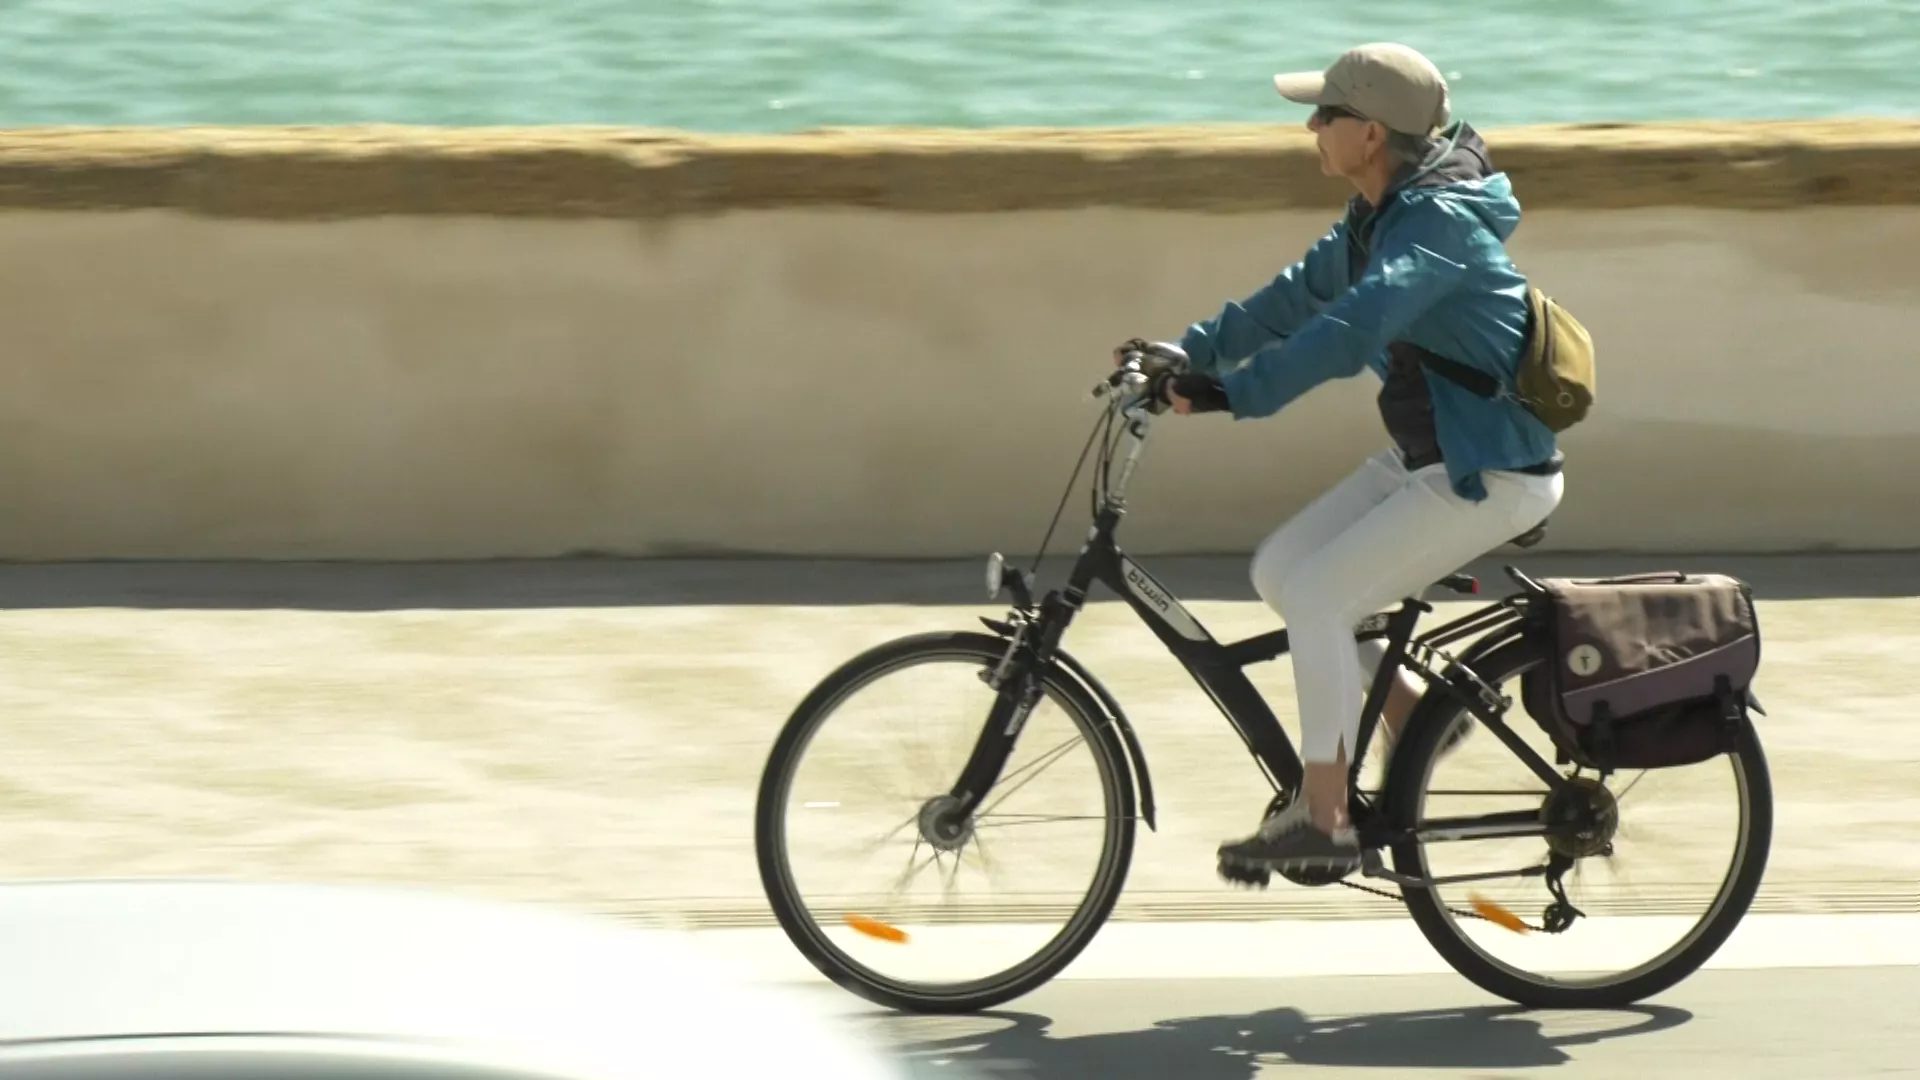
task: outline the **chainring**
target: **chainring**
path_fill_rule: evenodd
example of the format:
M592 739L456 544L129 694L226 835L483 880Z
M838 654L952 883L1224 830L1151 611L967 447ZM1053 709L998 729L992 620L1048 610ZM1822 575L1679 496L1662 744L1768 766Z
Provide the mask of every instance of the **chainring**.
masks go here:
M1266 868L1245 866L1221 860L1217 866L1217 872L1222 879L1230 883L1264 889L1270 887L1273 871ZM1280 875L1293 884L1309 887L1321 887L1341 882L1353 872L1340 872L1323 867L1280 869ZM1293 793L1282 791L1272 798L1263 814L1263 821L1285 809L1293 800Z

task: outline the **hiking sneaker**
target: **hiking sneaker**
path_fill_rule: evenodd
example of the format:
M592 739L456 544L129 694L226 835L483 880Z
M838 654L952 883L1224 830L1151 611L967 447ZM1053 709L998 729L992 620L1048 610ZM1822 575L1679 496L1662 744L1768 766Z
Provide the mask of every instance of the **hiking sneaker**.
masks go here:
M1275 870L1314 870L1350 873L1360 868L1361 856L1354 830L1350 827L1328 834L1312 824L1306 801L1303 797L1294 801L1265 820L1252 837L1221 844L1217 854L1221 861Z

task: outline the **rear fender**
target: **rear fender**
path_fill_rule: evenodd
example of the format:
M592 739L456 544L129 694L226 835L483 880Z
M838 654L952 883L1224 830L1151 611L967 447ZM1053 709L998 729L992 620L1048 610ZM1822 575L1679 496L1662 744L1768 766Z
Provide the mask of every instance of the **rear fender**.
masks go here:
M1453 662L1437 672L1443 678L1450 675L1457 665L1472 669L1479 660L1528 636L1526 624L1517 622L1490 631L1453 658ZM1423 725L1440 722L1435 715L1447 705L1447 696L1430 689L1422 696L1407 719L1400 741L1404 743ZM1386 789L1390 792L1397 786L1392 782L1390 773Z

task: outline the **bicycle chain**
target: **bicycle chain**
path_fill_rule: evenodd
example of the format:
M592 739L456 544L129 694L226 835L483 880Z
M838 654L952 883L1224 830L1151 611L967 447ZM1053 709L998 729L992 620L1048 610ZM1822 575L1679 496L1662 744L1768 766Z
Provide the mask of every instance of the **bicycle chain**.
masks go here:
M1337 883L1346 887L1396 902L1404 899L1398 894L1341 878ZM1551 934L1560 934L1572 925L1572 918L1563 913L1558 921L1559 926L1545 925L1537 926L1523 919L1519 921L1530 931ZM1549 884L1549 889L1555 893L1553 907L1559 907L1574 915L1582 914L1564 899L1556 884ZM1472 918L1492 922L1494 921L1475 911L1465 911L1443 904L1444 909L1457 917ZM1279 808L1269 805L1269 814Z
M1397 894L1343 879L1337 882L1343 886L1390 900L1401 901L1403 898ZM1569 918L1565 925L1554 928L1545 925L1537 926L1525 920L1519 920L1529 931L1550 934L1560 934L1572 925ZM1457 917L1467 917L1491 922L1494 921L1477 912L1465 911L1449 906L1443 905L1446 910Z

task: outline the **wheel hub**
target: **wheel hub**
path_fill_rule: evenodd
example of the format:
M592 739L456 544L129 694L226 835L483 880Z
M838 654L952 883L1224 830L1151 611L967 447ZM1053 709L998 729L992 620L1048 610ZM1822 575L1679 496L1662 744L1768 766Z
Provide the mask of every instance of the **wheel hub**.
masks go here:
M947 852L957 851L971 838L974 826L972 819L961 812L959 800L951 795L942 795L929 800L920 811L918 822L922 839L938 851Z
M1620 823L1616 799L1597 777L1571 777L1567 787L1548 796L1541 809L1541 820L1548 828L1546 840L1550 850L1569 859L1611 854L1611 844Z

